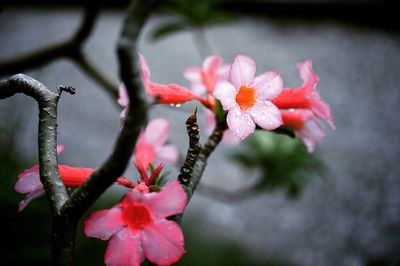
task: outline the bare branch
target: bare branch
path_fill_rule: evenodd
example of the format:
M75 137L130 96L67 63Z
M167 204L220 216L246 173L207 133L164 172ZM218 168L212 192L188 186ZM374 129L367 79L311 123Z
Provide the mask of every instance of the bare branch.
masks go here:
M38 102L39 108L39 151L40 173L41 181L45 189L53 216L58 215L64 204L68 199L68 195L65 187L60 177L58 170L58 163L56 150L57 142L57 137L56 133L57 125L57 110L59 95L48 90L43 84L36 80L22 74L18 74L4 80L0 81L0 99L4 99L18 93L23 93L34 98Z
M124 83L127 89L130 102L128 114L123 127L115 145L114 150L109 157L98 170L93 173L88 180L72 193L70 200L67 202L62 213L70 219L79 220L87 209L96 201L98 197L122 175L127 166L140 130L142 126L146 121L147 113L147 106L141 97L141 93L143 86L139 72L136 47L136 42L142 27L154 5L154 1L133 1L130 7L124 23L118 47L118 51L120 72L121 79Z
M7 60L3 60L0 64L0 76L12 74L40 67L60 58L65 57L69 58L75 62L81 69L84 72L95 81L114 99L118 99L118 86L108 79L92 64L88 61L82 52L84 43L88 38L93 29L100 9L94 5L87 5L85 9L85 14L81 24L77 31L69 40L56 44L50 45L29 53L23 54Z

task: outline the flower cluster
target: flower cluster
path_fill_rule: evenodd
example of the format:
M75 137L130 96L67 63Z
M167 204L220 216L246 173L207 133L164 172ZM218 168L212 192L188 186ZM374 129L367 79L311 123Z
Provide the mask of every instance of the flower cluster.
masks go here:
M184 71L184 75L191 83L191 89L175 84L165 85L154 83L150 80L150 72L144 56L140 55L143 78L148 96L157 97L159 103L181 104L191 100L199 100L206 108L206 117L207 131L211 132L210 128L215 127L216 100L220 101L223 108L227 113L226 123L229 130L224 133L224 142L229 143L237 143L252 134L257 127L267 130L273 130L284 126L294 131L296 135L303 141L309 152L313 151L316 143L320 141L325 135L325 129L320 120L326 120L334 130L335 127L329 105L321 99L316 89L319 78L312 70L312 61L309 59L297 65L303 85L297 88L284 88L282 79L278 72L268 71L256 76L256 63L252 58L239 54L234 59L231 65L223 64L221 56L211 56L206 58L202 67L189 67Z

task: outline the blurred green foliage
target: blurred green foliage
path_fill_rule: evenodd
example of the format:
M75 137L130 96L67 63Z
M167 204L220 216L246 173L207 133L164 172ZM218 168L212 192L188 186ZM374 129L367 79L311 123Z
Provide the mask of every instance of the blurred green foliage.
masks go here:
M155 28L152 33L152 39L157 40L171 34L184 30L200 29L208 26L212 26L231 21L232 17L218 7L218 0L165 0L160 8L163 13L174 15L174 19Z
M233 160L243 166L249 169L257 169L260 173L259 180L254 186L254 192L260 192L266 190L270 191L279 190L284 190L289 198L295 198L299 196L303 188L311 178L317 174L321 174L324 168L322 163L314 153L308 153L305 147L301 141L294 138L290 138L284 134L275 134L262 130L258 130L242 142L239 150L230 155Z

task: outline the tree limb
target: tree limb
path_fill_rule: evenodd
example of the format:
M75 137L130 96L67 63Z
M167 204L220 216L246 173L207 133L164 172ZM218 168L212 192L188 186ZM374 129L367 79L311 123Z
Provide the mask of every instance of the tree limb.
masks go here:
M58 163L56 150L57 142L57 136L56 132L57 126L57 110L59 95L50 91L40 82L23 74L18 74L4 80L0 81L0 99L4 99L12 96L17 93L23 93L34 98L38 102L39 108L39 152L40 174L41 181L44 187L49 203L52 215L55 216L59 214L64 204L68 199L68 195L65 187L60 177L58 170Z
M69 40L56 44L41 48L35 51L20 55L4 61L0 63L0 76L12 74L40 67L60 58L65 57L70 59L77 63L80 68L84 72L95 81L114 99L118 99L118 86L108 79L92 64L88 61L82 52L84 43L85 43L93 29L99 12L98 6L88 4L85 9L85 14L81 24L77 31Z
M141 96L143 86L139 72L136 47L136 42L141 30L142 26L149 15L155 1L133 1L129 8L128 14L125 20L122 31L117 50L119 60L120 76L126 87L130 101L128 114L123 127L117 140L114 150L102 166L91 175L84 184L74 191L63 209L63 214L71 219L79 220L87 209L91 206L106 189L114 183L116 179L122 175L127 166L142 125L146 122L147 112L147 106Z

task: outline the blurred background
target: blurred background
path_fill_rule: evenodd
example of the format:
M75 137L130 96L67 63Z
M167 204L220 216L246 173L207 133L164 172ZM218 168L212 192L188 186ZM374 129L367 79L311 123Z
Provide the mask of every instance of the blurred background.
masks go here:
M201 65L205 56L219 53L228 64L238 52L256 59L258 73L268 70L280 71L287 87L301 86L296 63L311 57L315 72L321 77L317 88L323 99L330 103L337 129L333 131L327 127L327 135L313 154L308 154L300 141L286 136L261 131L237 146L220 145L210 159L199 188L186 211L183 224L187 252L177 265L314 265L387 266L400 265L400 164L399 122L400 102L400 48L399 27L393 3L388 1L287 0L283 1L195 1L173 0L165 3L145 25L138 47L147 59L155 82L190 85L181 75L186 66ZM78 1L59 1L60 6L48 1L3 1L0 6L0 78L21 72L37 79L54 91L59 84L77 87L76 96L62 95L59 106L59 142L66 146L59 158L61 164L98 168L108 155L119 131L119 107L116 103L115 90L119 86L115 47L128 1L97 1L97 6L87 8ZM3 239L0 251L3 265L47 265L50 252L50 225L46 199L35 199L21 214L17 212L18 203L24 197L13 191L17 175L37 162L37 136L38 112L36 103L26 96L17 95L0 102L0 206L2 211ZM188 145L184 121L198 104L190 103L180 107L156 106L149 114L151 118L162 117L172 121L170 141L178 146L184 156ZM78 232L78 265L102 265L106 242L84 238L81 227ZM109 208L120 199L124 190L116 186L109 189L91 209ZM79 44L80 54L67 49L55 55L48 52L71 39L79 28L87 30ZM24 57L27 53L38 58L30 65L18 64ZM203 142L207 136L204 129L204 113L199 113ZM131 165L125 174L132 179L138 175ZM176 176L178 167L168 166L171 179Z

